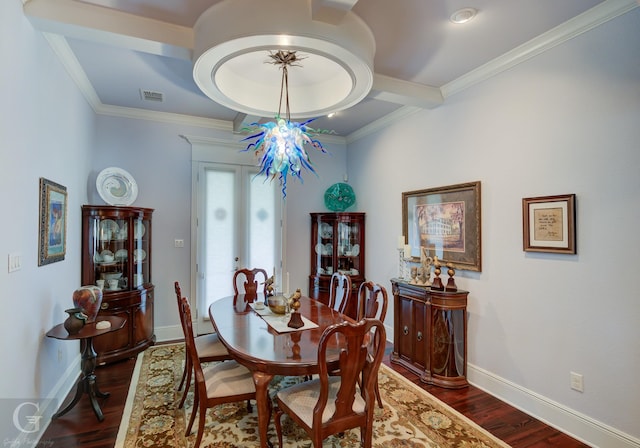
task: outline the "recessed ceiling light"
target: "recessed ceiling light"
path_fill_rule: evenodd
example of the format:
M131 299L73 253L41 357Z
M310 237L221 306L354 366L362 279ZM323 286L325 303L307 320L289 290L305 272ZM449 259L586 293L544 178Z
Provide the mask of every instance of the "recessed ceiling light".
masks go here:
M477 14L477 10L469 7L470 8L463 8L454 12L450 17L451 22L458 24L463 24L468 22L472 20Z

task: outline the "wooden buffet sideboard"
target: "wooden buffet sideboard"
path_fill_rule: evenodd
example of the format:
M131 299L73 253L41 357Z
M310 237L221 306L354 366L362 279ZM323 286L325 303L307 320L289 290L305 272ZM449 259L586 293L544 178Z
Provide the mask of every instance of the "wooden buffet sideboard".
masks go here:
M402 279L391 279L394 302L394 346L390 362L399 364L419 375L421 380L426 383L448 388L461 388L467 386L467 316L466 309L468 292L460 290L454 291L436 291L427 286L412 285Z

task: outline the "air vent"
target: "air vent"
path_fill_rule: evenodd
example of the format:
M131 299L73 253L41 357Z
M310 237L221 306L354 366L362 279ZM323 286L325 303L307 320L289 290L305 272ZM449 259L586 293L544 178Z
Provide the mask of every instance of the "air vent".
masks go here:
M157 102L163 102L164 98L164 96L162 92L141 89L140 91L142 100Z

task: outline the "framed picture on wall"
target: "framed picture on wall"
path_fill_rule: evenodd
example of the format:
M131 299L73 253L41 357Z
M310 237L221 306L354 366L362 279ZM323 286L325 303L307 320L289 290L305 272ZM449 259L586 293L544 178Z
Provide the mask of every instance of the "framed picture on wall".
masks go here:
M44 178L40 178L40 201L39 224L39 250L38 265L40 266L63 260L66 253L66 230L67 208L67 194L66 187L51 181Z
M403 230L411 247L411 257L420 256L420 248L424 247L430 257L437 256L443 263L450 263L457 269L481 271L481 181L472 182L402 193Z
M575 219L575 194L526 198L522 199L523 213L523 251L540 252L572 254L576 254Z

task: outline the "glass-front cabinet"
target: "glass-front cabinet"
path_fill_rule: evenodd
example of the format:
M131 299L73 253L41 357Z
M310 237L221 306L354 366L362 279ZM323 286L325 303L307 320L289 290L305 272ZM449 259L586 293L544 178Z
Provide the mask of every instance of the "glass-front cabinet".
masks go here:
M309 296L328 304L330 278L334 271L338 271L350 276L352 281L352 288L356 291L365 278L364 254L365 250L365 213L340 212L334 213L311 213L311 269L309 285Z
M103 290L103 298L99 315L116 315L128 319L123 329L94 338L94 346L98 356L98 363L105 363L130 357L153 344L155 338L153 326L153 291L151 263L152 247L151 242L153 209L136 207L83 205L82 210L82 285L96 285Z

